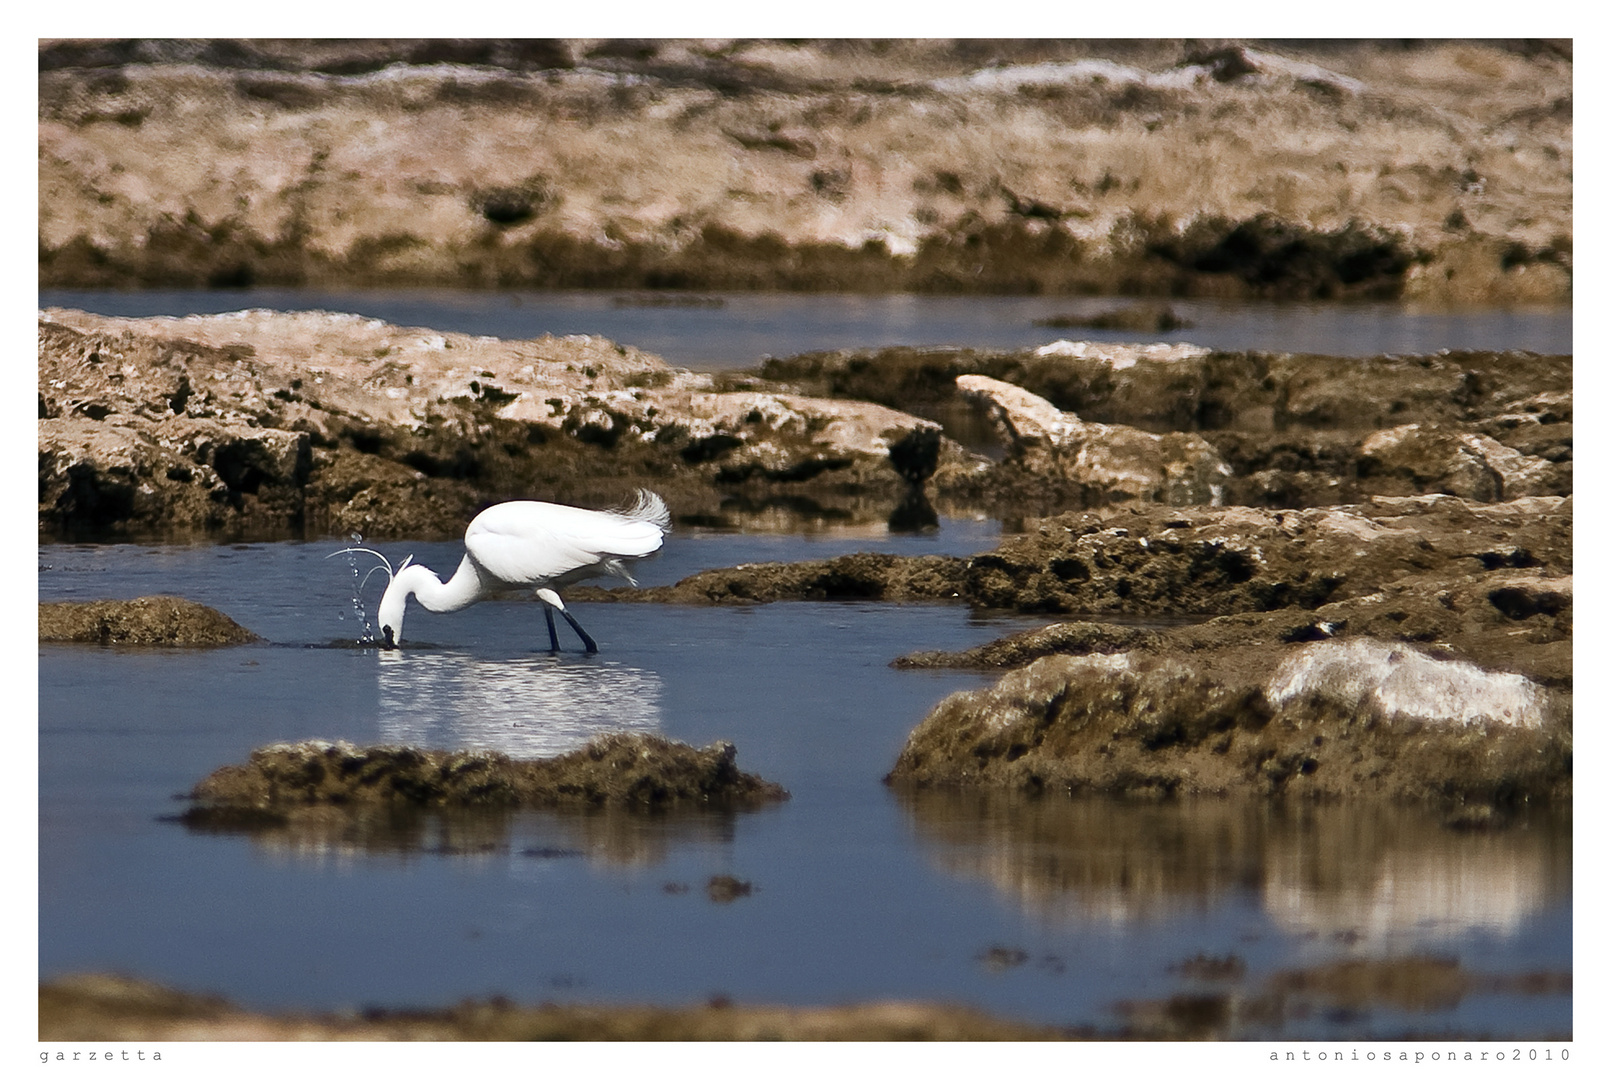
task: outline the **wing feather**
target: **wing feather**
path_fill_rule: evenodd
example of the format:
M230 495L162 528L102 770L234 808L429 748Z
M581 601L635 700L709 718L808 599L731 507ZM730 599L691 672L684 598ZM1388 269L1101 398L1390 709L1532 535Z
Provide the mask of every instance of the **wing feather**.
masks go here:
M645 492L652 504L646 503L642 495L628 513L599 511L548 503L517 501L494 505L476 517L466 531L465 548L484 570L507 585L535 586L610 572L605 564L613 560L642 558L660 549L669 515L659 497Z

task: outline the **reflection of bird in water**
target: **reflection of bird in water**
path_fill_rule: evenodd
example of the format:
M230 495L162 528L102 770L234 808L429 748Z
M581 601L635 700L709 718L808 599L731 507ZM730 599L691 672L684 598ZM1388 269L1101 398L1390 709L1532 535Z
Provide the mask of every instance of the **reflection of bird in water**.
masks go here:
M455 652L430 652L408 655L383 651L378 658L379 734L386 741L418 746L449 746L496 750L517 758L543 758L576 750L593 738L612 732L655 732L661 729L663 685L658 672L608 660L588 665L565 664L545 655L486 659Z
M380 603L378 618L383 647L394 648L399 644L407 599L411 596L432 612L455 612L497 592L531 587L544 605L552 652L560 650L552 613L557 609L581 638L588 653L597 652L597 644L568 611L555 589L590 577L612 575L637 583L622 561L645 558L660 549L671 518L661 497L642 489L631 506L617 511L597 511L542 502L514 501L491 506L473 518L465 533L465 556L451 579L445 583L431 570L407 560L395 571Z

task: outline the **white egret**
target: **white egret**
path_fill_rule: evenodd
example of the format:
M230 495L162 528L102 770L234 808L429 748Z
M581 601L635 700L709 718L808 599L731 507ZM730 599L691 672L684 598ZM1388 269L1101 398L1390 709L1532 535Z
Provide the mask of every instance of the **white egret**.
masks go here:
M614 575L636 584L624 561L641 559L658 551L670 526L670 513L659 495L641 489L632 505L620 510L599 511L536 501L512 501L491 506L473 518L465 533L465 554L455 574L445 583L429 569L406 558L392 575L377 612L383 648L398 648L407 599L412 595L425 609L435 612L454 612L499 592L530 587L543 604L552 651L560 650L552 613L557 609L580 637L588 653L597 653L597 644L568 611L555 589L590 577Z

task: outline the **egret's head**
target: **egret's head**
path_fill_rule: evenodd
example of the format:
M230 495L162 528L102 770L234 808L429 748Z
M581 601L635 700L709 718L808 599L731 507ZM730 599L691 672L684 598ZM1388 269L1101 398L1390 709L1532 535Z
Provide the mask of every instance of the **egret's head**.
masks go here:
M361 553L374 556L381 564L372 568L368 574L383 569L388 576L388 586L383 596L379 610L381 645L386 648L396 648L401 638L402 620L407 597L412 590L404 585L400 579L404 570L409 567L412 556L406 557L394 571L389 561L380 552L360 547L342 548L325 557L330 558L340 554ZM365 575L360 587L367 583L369 575Z
M408 568L411 557L407 557L392 575L378 609L377 630L382 648L398 648L401 640L401 634L407 599L413 590L408 583L409 575L405 573Z

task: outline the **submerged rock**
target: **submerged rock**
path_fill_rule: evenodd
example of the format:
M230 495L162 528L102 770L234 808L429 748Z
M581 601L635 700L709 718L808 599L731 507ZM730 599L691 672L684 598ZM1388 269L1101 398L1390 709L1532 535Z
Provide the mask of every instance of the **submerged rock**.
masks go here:
M153 596L134 599L81 602L39 602L38 607L39 641L131 645L213 646L255 642L263 639L216 610L190 600L167 596Z
M887 780L894 784L988 786L1030 791L1090 792L1153 796L1244 793L1309 797L1379 796L1431 801L1503 804L1570 797L1572 740L1569 701L1517 675L1486 673L1468 664L1438 659L1405 645L1360 640L1274 649L1254 647L1168 657L1140 652L1042 658L1003 677L995 687L948 696L911 734Z
M719 743L700 750L653 735L615 734L599 737L580 750L551 759L517 761L499 752L425 750L404 746L357 747L349 743L314 741L266 746L253 751L246 764L222 767L196 785L190 795L194 804L182 819L196 826L281 826L306 809L333 806L354 810L380 806L417 807L617 807L646 812L677 808L754 806L789 798L782 787L737 769L733 744Z

